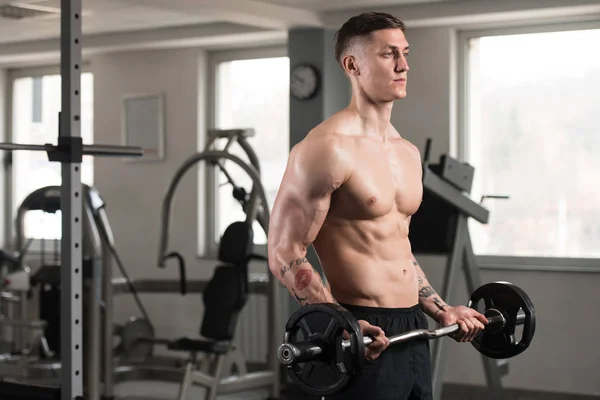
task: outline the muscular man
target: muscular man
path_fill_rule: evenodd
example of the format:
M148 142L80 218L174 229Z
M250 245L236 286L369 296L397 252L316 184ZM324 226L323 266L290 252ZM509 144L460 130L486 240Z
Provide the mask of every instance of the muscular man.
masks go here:
M431 286L412 253L408 237L410 219L422 201L422 167L418 149L402 137L390 123L393 102L406 97L409 46L404 34L404 24L393 16L381 13L366 13L349 19L336 34L335 57L352 84L352 97L349 105L314 128L291 151L285 173L272 210L268 244L270 270L301 305L331 302L340 304L358 319L364 334L374 336L376 340L367 348L365 366L357 382L335 399L432 399L429 344L426 339L390 347L387 337L410 330L429 328L425 313L444 326L458 323L461 329L453 336L456 341L469 342L483 329L487 321L483 315L467 307L447 305ZM311 243L317 253L328 282L324 284L305 256Z

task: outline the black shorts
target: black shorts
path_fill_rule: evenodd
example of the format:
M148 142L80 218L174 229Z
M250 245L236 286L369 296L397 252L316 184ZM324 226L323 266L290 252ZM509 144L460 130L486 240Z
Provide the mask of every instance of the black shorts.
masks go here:
M360 376L348 387L342 392L327 397L328 400L353 400L432 400L432 377L429 341L417 339L403 343L399 343L389 346L377 359L372 361L366 360ZM349 311L359 320L365 320L371 324L382 328L387 337L417 329L428 329L428 321L418 305L407 308L378 308L340 304Z

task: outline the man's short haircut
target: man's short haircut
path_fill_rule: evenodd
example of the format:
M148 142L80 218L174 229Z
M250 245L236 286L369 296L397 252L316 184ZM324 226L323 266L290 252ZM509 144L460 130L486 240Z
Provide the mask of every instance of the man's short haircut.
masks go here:
M366 39L372 32L380 30L397 28L405 32L405 24L397 18L387 13L375 12L368 12L352 17L342 25L335 35L335 58L340 64L345 51L352 45L355 39Z

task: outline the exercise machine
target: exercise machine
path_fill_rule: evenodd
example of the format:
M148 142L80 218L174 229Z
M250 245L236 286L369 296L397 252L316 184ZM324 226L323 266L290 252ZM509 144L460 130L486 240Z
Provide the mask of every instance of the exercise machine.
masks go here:
M82 299L82 315L80 323L84 335L76 348L82 349L82 363L87 366L83 371L83 390L87 399L100 399L102 387L100 364L106 353L100 337L102 321L105 316L101 292L105 269L112 266L107 262L107 237L113 237L111 233L101 221L107 220L104 202L95 188L82 184L81 196L82 208L82 240L80 245L82 257L81 268L78 272L82 280L82 291L76 296ZM37 351L21 351L3 358L0 367L3 376L26 382L39 380L56 381L62 374L65 367L62 355L61 322L64 310L60 307L62 294L61 273L65 268L63 257L55 252L53 257L42 257L40 267L30 276L31 288L38 288L39 304L39 318L29 318L24 309L19 319L8 318L0 323L19 326L22 331L35 330L39 331ZM28 195L19 207L15 221L15 247L20 250L18 259L22 260L26 240L24 226L25 217L28 211L38 210L48 213L63 211L60 186L46 186L38 189ZM17 387L27 392L27 384ZM56 384L47 389L55 389L61 386ZM112 346L113 336L110 340Z
M471 241L468 224L470 218L483 224L489 221L489 211L469 197L475 169L467 163L461 163L447 155L442 155L438 164L431 164L429 158L432 140L428 139L426 146L423 164L423 201L418 211L412 216L409 233L409 238L414 254L422 254L443 255L447 257L446 269L440 296L449 304L456 304L456 276L462 267L467 285L467 290L471 293L481 286L481 280ZM482 355L482 361L491 399L503 399L501 377L508 373L508 362L504 360L496 360ZM432 358L434 399L441 400L443 379L447 360L444 340L439 340L432 344Z
M211 277L206 283L202 293L202 298L204 305L198 337L182 337L171 339L138 336L137 341L142 348L147 342L151 345L156 343L165 345L168 350L187 353L180 382L178 400L184 400L190 387L195 383L207 389L204 400L216 400L218 394L235 392L260 387L268 387L272 380L272 374L268 371L248 372L242 356L235 342L235 337L238 319L248 297L248 267L249 261L260 256L253 254L254 245L253 240L254 232L251 224L244 221L236 221L229 225L222 236L219 246L218 264ZM198 366L198 359L200 355L204 356L203 365ZM235 363L236 373L231 373Z
M112 313L104 305L102 289L105 285L106 269L112 267L107 249L115 249L103 199L95 188L82 184L82 266L81 270L82 282L81 298L84 311L81 321L84 334L80 347L83 351L83 363L89 367L84 370L84 391L89 399L101 398L101 362L107 352L115 354L112 350L113 334L108 339L112 345L106 351L101 338L101 326L107 323L106 318L112 323ZM41 265L30 278L32 287L38 289L37 294L39 298L39 318L30 319L24 309L20 319L8 318L1 324L18 325L22 331L36 329L41 331L38 349L34 352L23 350L3 359L0 365L3 375L23 379L57 379L64 367L62 359L61 321L63 311L60 305L62 291L60 277L61 271L64 267L61 256L55 252L53 257L42 256ZM61 188L57 186L49 186L40 188L29 194L18 208L15 224L15 245L17 249L23 248L25 241L24 223L27 212L37 210L47 213L55 213L61 209ZM145 310L137 298L141 313L145 314ZM123 275L127 277L126 271L122 269ZM124 331L120 336L127 336ZM21 250L21 258L25 251Z
M3 359L8 354L21 354L26 353L30 350L25 343L25 334L30 333L24 329L23 324L27 325L24 320L26 314L29 294L31 287L30 281L31 273L31 269L24 261L26 250L19 253L3 249L0 253L0 331L2 335L2 346L0 352L4 354ZM30 326L30 329L38 329L37 334L42 326Z
M182 293L186 293L186 269L184 257L180 253L168 250L169 242L170 214L174 199L176 189L183 176L202 160L210 166L219 168L233 188L233 196L239 201L246 216L244 223L251 227L254 221L258 222L264 232L268 236L269 208L265 192L260 180L260 165L257 156L246 139L255 134L253 129L242 129L220 130L209 130L209 138L205 150L189 157L176 172L164 197L162 213L162 220L158 257L158 266L164 268L169 260L173 259L177 261L180 275L180 286ZM253 389L253 388L268 387L272 398L278 398L280 390L280 368L277 359L276 347L281 330L281 296L278 282L270 277L267 270L261 280L267 283L266 293L268 300L267 320L268 324L267 330L268 358L267 367L263 370L250 373L239 374L234 378L220 380L216 390L220 393ZM236 184L223 164L228 160L236 164L252 179L252 189L248 192ZM229 151L236 142L242 148L249 162L244 161ZM196 381L207 388L215 383L216 376L211 379L201 375ZM222 150L217 149L216 145L219 140L227 140ZM254 254L250 254L251 258L260 258ZM222 262L223 253L218 255ZM184 381L182 387L188 384Z
M259 378L270 381L270 374L248 374L244 358L235 340L230 340L225 354L210 354L210 350L224 348L205 346L206 360L198 360L194 353L203 353L188 346L198 344L197 340L180 338L175 340L157 339L154 334L154 327L139 297L139 293L181 293L181 283L177 280L131 280L119 257L104 201L95 188L83 184L84 229L83 234L83 303L85 310L82 321L85 334L82 346L84 350L84 364L90 365L84 378L84 392L87 398L102 398L113 395L113 385L122 381L151 379L184 383L181 391L183 397L194 375L209 376L215 363L219 366L216 371L223 379L209 385L212 390L206 398L214 398L217 391L236 390L237 380L229 373L235 369L237 375L253 378L255 383ZM62 369L60 357L60 255L53 253L48 257L42 256L42 264L30 278L34 287L39 289L39 319L28 319L25 313L22 318L5 318L0 323L37 332L41 342L37 352L25 351L7 354L0 363L1 375L26 380L56 380ZM252 248L251 236L244 241L244 236L237 234L235 226L222 237L220 261L227 263L236 262L243 273L244 284L240 302L249 293L267 294L267 282L256 276L248 277L247 268L240 264L246 259L231 259L243 250ZM38 210L48 213L55 213L60 210L60 186L48 186L36 190L28 195L18 208L15 228L17 249L25 243L24 221L28 212ZM132 295L137 303L141 317L131 317L122 324L113 324L113 295ZM227 298L214 300L214 295L204 297L216 304L223 303L230 297L231 289L213 290L209 288L229 284L222 277L203 281L194 281L184 293L194 291L198 293L212 292ZM154 357L153 350L156 345L164 345L175 351L189 351L193 354L183 367L181 357L166 358ZM217 326L215 315L225 318L228 312L212 313L212 317L205 317L204 321L207 326ZM112 264L115 260L123 276L118 278L112 278ZM23 252L9 257L16 266L22 258ZM237 310L233 310L231 319L237 319ZM113 348L114 338L118 338L118 345ZM195 367L199 366L197 374L193 374ZM229 271L224 265L219 269Z

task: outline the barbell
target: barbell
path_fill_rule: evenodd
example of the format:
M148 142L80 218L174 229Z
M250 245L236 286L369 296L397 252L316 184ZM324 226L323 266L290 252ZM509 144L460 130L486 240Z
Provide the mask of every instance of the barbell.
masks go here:
M281 364L285 365L288 374L293 382L305 393L318 396L327 396L341 391L350 385L359 375L365 360L365 347L374 340L370 337L364 337L357 320L350 312L339 305L331 303L306 305L295 312L287 322L283 342L278 349L278 357ZM506 359L520 354L528 348L535 332L535 311L532 301L524 291L514 284L507 282L493 282L481 286L472 293L467 306L476 309L482 300L486 309L482 314L489 320L485 328L470 342L484 356L497 359ZM416 330L389 337L391 346L419 339L437 339L459 331L460 325L456 324L433 330ZM522 326L522 338L516 339L516 325ZM343 339L346 333L349 339Z

